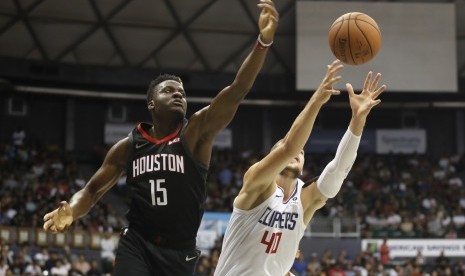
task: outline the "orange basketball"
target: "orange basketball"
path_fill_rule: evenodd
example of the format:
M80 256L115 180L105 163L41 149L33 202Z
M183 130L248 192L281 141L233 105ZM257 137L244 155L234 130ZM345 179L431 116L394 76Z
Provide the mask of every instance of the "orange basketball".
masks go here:
M338 59L346 64L357 65L363 64L373 59L381 48L382 38L380 30L375 20L363 13L357 12L351 12L343 15L334 21L329 30L329 42L331 50Z

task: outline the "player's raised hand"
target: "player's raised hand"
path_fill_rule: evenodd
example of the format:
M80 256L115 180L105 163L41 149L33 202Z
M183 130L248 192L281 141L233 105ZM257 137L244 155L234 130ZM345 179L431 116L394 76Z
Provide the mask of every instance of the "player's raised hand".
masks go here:
M352 115L356 117L362 116L366 117L374 106L378 105L382 101L377 97L386 89L386 85L382 85L379 89L378 86L381 76L379 72L372 82L372 72L370 71L366 77L362 92L358 94L355 93L351 84L347 82L346 86L349 96L350 104L352 111Z
M279 14L276 9L272 0L260 0L259 4L256 5L261 9L258 24L260 32L260 38L263 43L268 44L273 42L276 29L277 29L279 18Z
M49 231L53 233L65 232L72 223L73 219L72 211L70 205L65 201L61 201L59 207L52 212L48 213L44 216L44 223L43 228L45 231Z
M333 87L341 78L341 76L337 75L343 67L342 63L338 60L334 60L331 64L327 66L327 70L326 74L317 90L314 92L313 98L318 102L322 104L326 103L332 95L339 95L341 91L333 89Z

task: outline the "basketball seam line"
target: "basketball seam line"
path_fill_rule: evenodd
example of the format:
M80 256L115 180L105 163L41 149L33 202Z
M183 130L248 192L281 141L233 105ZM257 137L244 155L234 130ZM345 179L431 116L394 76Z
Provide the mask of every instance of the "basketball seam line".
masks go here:
M367 21L360 19L356 19L358 21L360 21L368 24L377 30L377 32L381 35L379 28L380 27L378 27ZM344 18L339 21L335 22L331 25L330 29L335 25L340 22L343 22L345 20L355 20L355 19L344 19ZM356 15L359 16L361 15Z
M357 20L355 20L355 26L357 27L364 37L370 49L371 54L371 58L373 58L374 57L372 48L370 42L367 37L363 31L359 26L357 23Z
M334 37L333 48L333 50L334 48L336 53L336 45L338 34L342 28L343 24L343 23L345 19L344 18L340 21L342 21L342 23L339 27L339 28L336 33Z
M347 35L347 36L349 48L350 55L354 64L356 64L355 60L352 54L350 39L350 20L351 14L349 14L347 32L348 30Z

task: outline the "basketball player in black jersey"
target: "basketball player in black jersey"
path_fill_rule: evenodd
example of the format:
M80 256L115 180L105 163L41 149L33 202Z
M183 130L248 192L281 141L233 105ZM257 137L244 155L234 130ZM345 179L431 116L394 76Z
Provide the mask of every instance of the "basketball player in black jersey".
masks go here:
M63 201L58 208L44 216L44 229L53 233L66 231L73 221L87 214L92 207L115 183L122 174L126 172L131 199L130 209L127 215L130 227L123 229L116 256L114 275L192 275L199 253L195 246L197 233L203 214L203 205L206 198L206 175L211 156L212 144L217 134L230 123L241 101L250 90L263 64L268 48L273 41L279 17L272 0L263 0L257 5L261 10L258 23L260 32L256 45L241 66L233 83L222 90L213 100L211 104L192 115L189 120L185 119L187 104L183 84L180 78L172 75L162 75L150 83L147 98L147 107L153 118L153 124L140 123L126 138L116 143L109 151L102 165L89 181L83 189L74 194L69 203Z

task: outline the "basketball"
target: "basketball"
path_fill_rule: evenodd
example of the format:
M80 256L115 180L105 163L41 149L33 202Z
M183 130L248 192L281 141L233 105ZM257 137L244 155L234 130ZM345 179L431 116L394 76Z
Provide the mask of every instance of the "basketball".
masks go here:
M336 57L338 59L344 63L352 65L358 65L366 63L373 59L381 48L382 38L380 30L375 20L363 13L357 12L351 12L343 15L334 21L329 30L329 44L332 52Z

